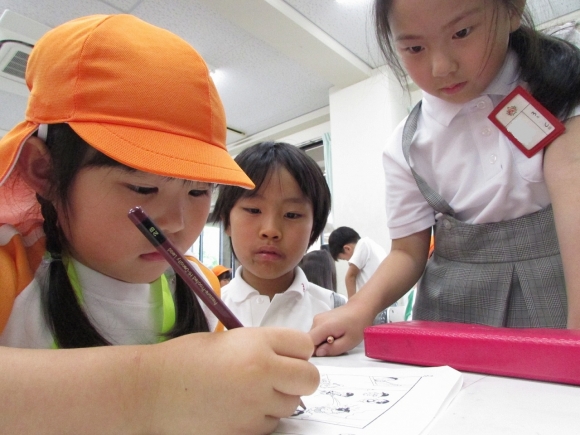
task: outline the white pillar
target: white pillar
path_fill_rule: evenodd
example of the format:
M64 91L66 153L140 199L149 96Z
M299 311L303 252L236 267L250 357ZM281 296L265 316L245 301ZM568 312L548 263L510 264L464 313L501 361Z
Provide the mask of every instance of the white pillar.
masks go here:
M333 200L332 223L335 228L342 226L352 227L362 236L368 236L384 247L387 253L390 249L390 237L386 223L384 173L382 167L382 151L388 139L396 126L407 115L410 104L409 97L403 91L397 80L385 69L377 70L373 77L346 88L331 91L329 100L330 104L330 120L332 148L332 186ZM344 279L347 264L340 260L337 264L338 283L340 292L345 294Z

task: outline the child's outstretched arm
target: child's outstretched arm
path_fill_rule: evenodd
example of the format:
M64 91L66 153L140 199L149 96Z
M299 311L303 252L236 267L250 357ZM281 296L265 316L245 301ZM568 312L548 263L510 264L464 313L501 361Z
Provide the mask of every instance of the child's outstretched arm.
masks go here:
M557 233L562 257L568 302L568 328L580 329L580 268L578 264L578 256L580 244L580 115L566 121L566 130L564 134L556 139L546 150L544 160L544 174L552 202Z
M431 232L430 228L404 238L393 240L390 252L370 279L344 306L318 315L314 319L313 326L310 333L315 344L324 343L329 336L335 337L332 344L325 343L317 347L315 356L338 355L351 349L362 341L364 328L371 325L376 315L385 308L391 305L399 299L417 282L424 270L428 255Z
M360 269L355 265L349 262L349 266L346 273L345 278L345 284L347 291L347 295L349 299L356 294L356 279L359 273L360 273Z
M299 396L310 394L318 387L319 377L317 369L307 361L314 348L308 334L293 330L268 328L240 328L223 333L201 333L184 336L161 344L146 346L122 346L64 350L33 350L0 347L0 386L1 427L3 432L23 434L56 434L71 433L94 434L246 434L269 433L275 429L279 418L292 414L299 402Z

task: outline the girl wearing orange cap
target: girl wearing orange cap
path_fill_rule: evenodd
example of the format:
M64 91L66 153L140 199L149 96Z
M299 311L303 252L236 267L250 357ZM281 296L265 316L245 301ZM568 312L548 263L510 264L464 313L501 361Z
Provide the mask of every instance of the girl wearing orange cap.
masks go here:
M217 334L204 333L215 329L216 319L176 275L166 272L168 265L126 216L131 207L142 206L178 248L184 251L197 239L208 217L212 184L224 183L252 189L253 184L228 154L224 144L226 127L222 105L202 58L182 39L128 15L84 17L61 25L40 38L30 57L25 78L31 91L25 120L0 140L0 357L2 361L0 401L3 405L3 430L10 433L253 433L273 431L278 418L292 414L301 396L315 390L317 370L306 361L314 350L308 335L293 331L240 329ZM209 278L212 271L194 265ZM245 400L250 395L254 406L247 408ZM218 412L226 405L229 413Z

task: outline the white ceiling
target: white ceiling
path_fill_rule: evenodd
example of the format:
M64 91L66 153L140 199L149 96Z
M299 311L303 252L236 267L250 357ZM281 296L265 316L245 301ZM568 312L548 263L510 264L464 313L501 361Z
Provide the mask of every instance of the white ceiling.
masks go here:
M306 125L328 120L329 91L356 83L370 76L373 70L383 64L374 37L370 12L372 0L226 0L0 0L0 12L8 9L51 27L80 16L99 13L130 13L144 20L178 34L196 48L216 71L215 81L225 106L229 128L245 133L243 137L232 133L228 137L228 144L255 136L279 126L290 126L278 130L278 135L289 134ZM538 24L580 10L580 0L528 0L529 5ZM8 130L23 118L26 103L24 97L0 91L0 130Z

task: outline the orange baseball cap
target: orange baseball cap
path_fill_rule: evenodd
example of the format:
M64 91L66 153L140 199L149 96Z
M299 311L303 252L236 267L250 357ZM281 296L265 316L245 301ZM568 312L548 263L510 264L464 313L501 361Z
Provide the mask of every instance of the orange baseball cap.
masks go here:
M232 270L222 265L218 265L212 268L212 272L217 276L221 275L223 273Z
M88 16L70 21L53 29L40 38L31 53L26 70L26 82L31 91L24 121L16 126L0 140L0 186L12 175L22 144L43 124L66 123L91 146L117 161L135 169L164 176L238 186L251 189L255 186L229 155L225 145L226 125L223 106L204 60L187 42L170 32L147 23L133 16L121 14Z

